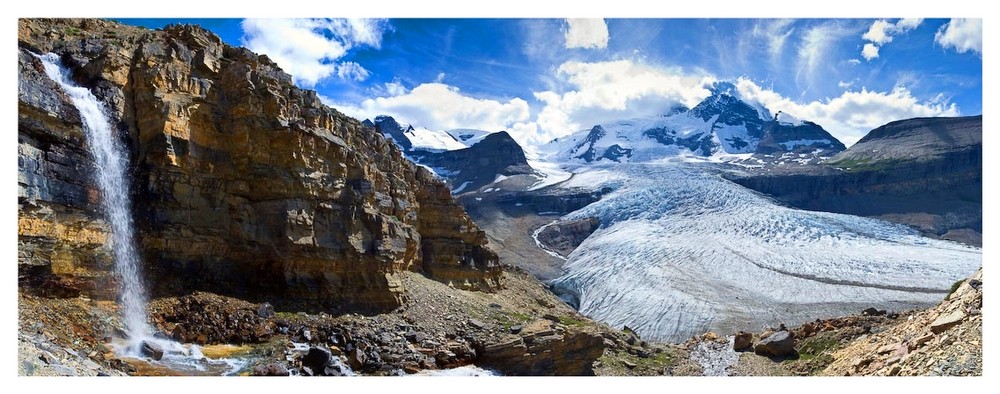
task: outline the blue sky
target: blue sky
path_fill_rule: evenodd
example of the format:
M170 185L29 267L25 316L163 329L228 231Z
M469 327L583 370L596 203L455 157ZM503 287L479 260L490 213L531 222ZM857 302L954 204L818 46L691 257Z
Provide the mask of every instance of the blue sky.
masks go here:
M873 128L893 120L919 116L973 115L982 113L982 20L918 19L422 19L355 20L301 19L131 19L124 22L155 28L178 22L197 23L220 35L225 42L268 54L292 75L299 86L317 90L327 103L350 115L362 118L385 113L415 125L435 129L468 128L509 131L524 144L539 144L604 121L660 114L679 102L692 107L709 93L705 87L718 80L733 81L746 99L759 101L774 112L780 110L818 123L849 145Z

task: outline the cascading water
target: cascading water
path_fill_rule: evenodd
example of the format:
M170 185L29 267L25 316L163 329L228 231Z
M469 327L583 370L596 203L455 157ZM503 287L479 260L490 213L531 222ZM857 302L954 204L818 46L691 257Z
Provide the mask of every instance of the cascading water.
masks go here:
M90 154L97 168L95 177L101 193L103 211L111 229L111 240L116 272L121 278L121 295L122 317L129 340L129 353L137 354L142 341L153 336L146 315L147 297L140 273L141 264L135 244L134 227L131 214L131 202L126 172L128 163L125 150L109 122L102 104L88 89L77 86L70 80L67 69L61 67L58 55L51 53L40 56L48 77L58 83L81 114Z
M58 55L51 53L37 56L42 62L47 76L58 84L68 96L81 115L90 154L96 166L95 176L102 198L102 206L105 217L111 227L111 246L115 263L115 271L122 278L120 300L123 320L127 336L126 343L119 347L119 352L125 357L142 357L142 346L145 341L165 351L161 362L172 369L229 374L241 368L246 364L246 360L230 359L211 360L204 357L196 345L187 346L167 339L156 337L149 323L146 311L148 300L140 272L141 264L135 241L134 226L131 215L131 202L126 171L128 164L126 152L108 119L103 105L88 89L77 86L71 81L68 70L62 67Z

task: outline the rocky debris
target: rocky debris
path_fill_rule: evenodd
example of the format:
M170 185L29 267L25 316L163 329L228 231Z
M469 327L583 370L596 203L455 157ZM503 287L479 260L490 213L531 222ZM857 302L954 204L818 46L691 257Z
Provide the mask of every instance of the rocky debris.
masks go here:
M163 358L164 352L163 348L157 344L149 341L143 341L141 345L140 351L142 355L150 358L154 360L159 360Z
M331 365L332 361L332 355L330 350L319 347L310 347L307 354L301 360L303 367L309 368L315 374L320 374L324 373L327 366ZM356 365L360 368L363 364L363 361Z
M690 356L692 360L698 363L702 367L702 376L729 376L732 368L741 357L734 349L734 343L730 343L731 340L735 340L735 336L725 337L720 337L709 332L714 335L704 335L700 338L696 338L696 342L691 351Z
M966 317L966 313L962 309L957 309L945 314L941 315L931 323L930 328L931 332L935 334L940 334L962 322L962 320Z
M778 358L791 356L796 354L794 343L794 339L788 331L781 330L772 334L754 344L754 353Z
M603 338L595 333L585 330L563 326L546 319L540 319L526 325L519 334L507 336L505 341L478 345L476 350L480 355L478 363L483 366L493 368L507 375L593 375L593 363L603 354L605 347Z
M955 291L936 307L913 313L882 331L854 340L845 347L833 353L834 361L821 373L825 375L873 375L877 376L952 375L982 375L982 315L968 313L982 308L982 269L961 283Z
M733 351L744 351L752 349L753 334L751 333L740 331L734 335L733 346Z
M471 326L477 329L481 329L485 328L486 324L486 323L476 319L470 319L468 323Z
M55 276L49 286L66 295L98 297L103 289L114 289L111 265L105 247L106 227L98 218L90 174L93 167L84 150L81 120L63 93L40 73L39 62L27 51L58 53L76 80L82 80L104 104L132 148L136 219L148 275L155 294L184 294L196 290L209 290L249 299L267 298L280 309L389 311L406 302L399 272L415 271L462 289L494 291L502 286L497 255L486 247L486 236L451 197L449 188L425 169L405 160L398 147L370 128L322 104L316 93L294 87L291 77L266 56L227 45L217 36L195 25L173 25L157 31L92 19L20 19L18 29L19 59L19 270L26 284L40 284Z
M269 318L262 317L261 311L268 312L270 304L254 304L234 298L203 292L196 292L182 297L156 300L151 305L151 318L163 332L169 333L176 340L182 342L205 344L234 343L238 344L263 342L269 339L276 331L276 325L273 321L273 308Z
M269 364L256 366L252 371L251 376L289 376L290 374L286 367L279 363L271 363Z

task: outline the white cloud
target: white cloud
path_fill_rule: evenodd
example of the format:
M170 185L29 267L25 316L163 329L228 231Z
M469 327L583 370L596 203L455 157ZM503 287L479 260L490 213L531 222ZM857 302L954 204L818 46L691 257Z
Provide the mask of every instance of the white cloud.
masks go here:
M802 41L798 49L798 54L796 76L796 81L800 86L811 87L819 74L817 72L819 67L827 63L828 48L839 40L855 33L856 30L836 22L828 22L809 28L802 37Z
M842 89L847 89L853 86L854 84L853 80L852 82L839 81L838 83L838 87L839 87Z
M866 60L870 61L875 58L879 57L879 47L871 43L866 43L863 48L861 54Z
M543 143L557 137L564 136L599 123L620 119L660 114L679 103L690 107L695 105L711 93L705 87L716 79L710 76L685 74L681 70L657 68L627 60L589 63L572 61L564 63L557 69L556 76L570 89L559 92L550 90L534 93L535 98L544 103L545 107L539 113L536 120L540 131L533 142Z
M567 19L568 28L565 34L566 44L566 48L587 48L598 49L607 47L609 36L607 25L603 19Z
M869 61L878 57L880 47L888 43L893 41L893 36L899 34L904 33L917 27L922 23L923 19L919 18L906 18L898 20L895 24L884 19L874 21L867 32L862 35L862 38L870 42L864 45L861 53L864 58Z
M246 19L240 24L244 34L242 44L254 52L265 54L292 76L295 82L306 87L312 87L321 80L336 74L343 77L338 70L337 61L353 48L361 46L380 47L382 33L388 28L387 22L383 20L369 19ZM347 65L344 73L349 73L357 67ZM352 79L361 74L356 74L348 74Z
M935 42L941 45L945 48L953 48L959 53L963 53L971 51L982 54L982 19L961 19L957 18L951 20L940 28L935 35Z
M778 57L781 53L787 40L794 32L794 28L789 27L793 24L794 20L790 19L777 19L764 24L756 23L750 33L755 37L762 38L766 41L768 50L772 57Z
M370 72L359 64L355 62L342 62L337 67L337 75L342 79L358 81L364 81L370 76Z
M366 99L359 106L343 105L339 104L335 106L345 113L360 119L371 118L378 115L390 115L400 121L434 130L445 130L457 128L471 128L489 131L509 131L516 138L535 133L534 125L529 122L530 110L527 102L520 98L514 98L506 101L475 98L462 94L457 87L439 83L424 83L408 91L399 83L386 85L387 90L399 94L392 96Z
M852 65L857 65L861 63L862 62L858 59L854 58L850 59L848 59L847 62Z
M783 111L799 118L812 121L820 125L849 147L871 130L892 121L916 117L943 116L958 116L960 112L957 106L940 95L927 101L920 101L905 87L897 86L890 92L869 91L863 87L860 91L848 91L835 98L805 103L798 103L771 90L762 88L754 82L745 78L738 78L736 87L745 98L760 102L773 112Z

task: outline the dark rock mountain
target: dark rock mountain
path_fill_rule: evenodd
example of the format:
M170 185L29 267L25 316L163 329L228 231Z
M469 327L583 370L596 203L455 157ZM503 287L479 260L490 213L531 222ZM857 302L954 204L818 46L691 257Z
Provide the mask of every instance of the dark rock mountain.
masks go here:
M805 209L844 213L880 218L912 226L927 235L981 246L982 215L982 116L955 118L918 118L893 122L875 129L853 146L838 154L822 165L804 166L786 170L733 176L735 182L775 197L791 205Z
M779 113L774 121L767 122L764 127L763 136L758 143L755 153L758 158L765 155L780 156L787 153L796 154L805 154L820 157L829 157L846 149L844 145L820 126L810 121L802 121L794 123L783 122L778 120Z
M689 111L691 115L707 122L716 117L715 122L712 126L713 130L724 126L737 126L746 130L745 135L729 136L720 138L736 149L748 148L752 150L755 142L763 137L765 124L768 120L763 118L758 110L746 102L736 97L736 87L730 83L719 82L712 87L712 95L707 98Z
M456 192L463 190L475 190L495 181L498 176L529 175L535 173L528 163L521 146L505 130L487 135L469 148L439 152L417 151L412 152L411 156L420 164L429 166L439 171L439 175L445 177Z
M414 131L412 126L408 125L404 126L399 124L393 117L381 115L376 117L373 121L365 119L362 124L374 128L391 138L403 151L409 151L412 147L412 143L405 133Z
M19 269L23 282L39 282L71 292L95 293L114 288L107 248L108 228L94 210L99 194L90 178L93 164L86 153L81 120L67 96L43 74L40 62L27 52L57 52L80 84L90 88L105 105L131 150L133 197L141 250L155 295L205 290L254 299L274 297L276 303L323 309L393 309L406 301L400 271L416 271L459 288L491 291L501 286L498 256L486 246L486 236L452 198L448 187L426 170L406 160L397 146L372 129L320 103L316 93L294 87L290 77L265 56L224 44L217 36L196 26L174 26L155 31L99 20L23 20L19 21L18 209Z
M982 141L982 115L956 118L916 118L892 122L871 131L848 150L831 158L830 163L841 168L862 168L880 163L913 161L922 162L944 159L945 157L966 152L981 157Z

